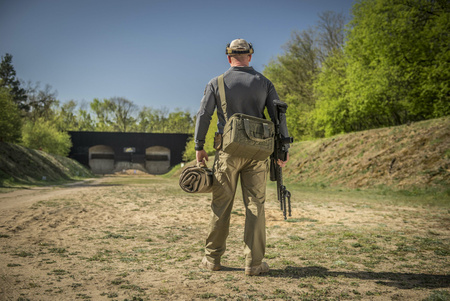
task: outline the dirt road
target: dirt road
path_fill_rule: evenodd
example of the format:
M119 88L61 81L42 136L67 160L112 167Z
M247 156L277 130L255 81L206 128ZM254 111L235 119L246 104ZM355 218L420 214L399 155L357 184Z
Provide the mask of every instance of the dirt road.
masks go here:
M5 209L9 209L21 207L40 201L60 197L74 193L84 188L86 190L91 189L98 186L108 178L96 178L94 179L88 179L83 181L79 181L59 186L36 187L25 189L20 189L10 192L0 194L0 208Z

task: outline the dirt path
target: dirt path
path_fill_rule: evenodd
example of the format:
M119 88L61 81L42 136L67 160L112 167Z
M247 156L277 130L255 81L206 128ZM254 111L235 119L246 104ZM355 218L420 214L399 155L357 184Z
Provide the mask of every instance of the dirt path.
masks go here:
M217 273L199 269L210 211L209 195L193 195L182 192L175 180L156 177L110 177L74 184L67 187L52 187L17 191L0 195L0 300L242 300L421 300L432 295L450 298L450 221L448 209L413 205L394 205L386 200L377 201L340 195L293 190L293 217L285 222L275 200L275 191L269 189L266 209L267 223L267 240L266 259L272 270L265 277L245 277L243 272L242 241L245 210L239 197L235 200L226 254L223 259L225 269Z
M0 194L0 209L11 209L32 204L32 203L48 199L56 198L68 195L73 194L80 190L87 189L98 186L105 182L106 178L97 178L93 179L89 179L67 184L61 186L34 187L25 189L21 189L6 193Z

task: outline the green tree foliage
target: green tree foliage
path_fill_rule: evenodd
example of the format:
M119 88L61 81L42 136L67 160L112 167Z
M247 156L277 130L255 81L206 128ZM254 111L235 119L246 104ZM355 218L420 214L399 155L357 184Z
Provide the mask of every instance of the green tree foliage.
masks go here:
M312 84L317 73L319 65L318 57L318 53L313 30L299 32L293 32L291 41L285 47L286 53L278 57L276 61L271 61L264 70L264 75L271 79L274 84L281 99L289 104L289 113L287 116L287 121L290 133L297 140L308 134L309 113L314 109L315 99L312 88Z
M95 98L90 104L91 110L96 114L96 129L100 131L131 132L130 131L134 130L136 121L134 116L138 108L133 102L125 98L119 97L112 97L114 98L100 100Z
M171 113L167 108L157 109L150 108L144 106L141 110L132 102L124 98L111 98L101 100L95 99L87 105L91 110L81 109L87 106L83 105L77 110L78 104L74 101L70 101L54 107L54 120L60 130L69 131L95 131L128 132L132 131L139 132L162 133L193 133L194 129L194 121L191 113L177 109Z
M95 125L95 123L90 114L87 110L81 109L80 110L79 108L77 117L78 121L77 128L73 129L79 131L94 131L96 130Z
M316 84L316 91L319 98L314 116L316 127L327 135L386 126L403 124L408 122L445 116L450 113L449 89L450 75L450 39L448 34L450 30L450 5L448 1L410 0L367 0L357 2L353 7L353 18L348 26L347 39L343 52L336 52L329 56L324 64Z
M162 133L167 132L167 122L169 111L167 108L160 109L160 110L147 107L144 106L138 113L137 122L137 129L139 132Z
M56 108L55 117L55 122L57 126L60 131L95 131L94 122L91 117L89 112L85 110L80 108L77 111L78 103L72 100L61 105Z
M111 102L107 99L100 100L96 98L90 103L90 109L94 112L94 116L95 129L98 131L112 131L113 125L113 114Z
M190 113L179 109L175 109L175 111L171 112L166 108L159 109L155 109L144 107L138 113L136 129L140 132L163 133L193 133L194 129L194 121Z
M205 138L205 143L204 148L207 153L209 156L213 156L215 154L215 150L213 147L215 134L217 131L217 125L218 119L217 114L213 114L208 131ZM183 159L186 161L190 161L196 159L195 142L194 137L192 137L187 143L185 151L183 155ZM213 166L212 165L213 158L210 157L209 159L211 163L209 163L209 166Z
M79 122L75 111L77 106L77 104L75 101L71 100L63 104L58 108L55 119L58 126L58 129L63 131L78 130L79 126L78 122Z
M350 95L356 104L362 106L364 118L376 123L375 116L371 116L363 111L366 104L356 100L357 97L370 100L379 111L374 111L370 114L386 115L391 119L383 123L401 124L410 120L420 120L443 116L450 113L448 105L450 72L450 39L448 34L450 30L450 2L442 1L416 0L370 0L355 5L353 11L354 17L350 24L350 28L346 50L349 57L349 84L359 82L359 87L350 87ZM447 107L443 104L447 101Z
M8 88L14 102L21 110L28 111L30 107L26 103L27 96L26 95L26 91L20 87L20 81L16 77L16 72L12 64L12 58L13 58L11 54L6 53L2 58L0 65L0 87Z
M168 129L169 127L171 133L193 133L194 131L194 121L190 113L177 109L173 112L169 113L168 120Z
M65 156L67 156L72 145L70 138L67 132L59 131L54 123L41 117L34 122L29 120L24 124L22 132L22 144L29 148L42 150L49 153Z
M312 115L314 121L313 128L315 137L329 136L343 132L349 132L353 130L349 114L349 105L347 96L346 65L345 58L342 49L336 49L334 53L330 53L322 66L320 75L317 78L315 84L315 92L318 98L315 108Z
M21 136L21 132L22 122L20 112L18 108L13 99L13 97L8 89L0 86L0 141L5 142L16 143L20 141Z
M272 60L264 69L264 75L268 77L274 84L281 99L286 102L289 106L287 117L288 127L291 135L297 140L305 139L316 135L313 126L314 122L312 113L315 108L317 97L314 91L314 85L321 66L324 59L337 48L342 46L344 37L343 32L345 21L344 15L331 12L326 12L319 15L320 21L316 28L312 28L300 32L294 31L290 40L284 47L286 52L282 55L278 56L276 60Z
M134 115L138 108L133 102L127 99L120 97L114 97L109 100L110 102L111 108L113 112L114 119L113 120L113 130L120 132L128 132L132 130L135 123Z

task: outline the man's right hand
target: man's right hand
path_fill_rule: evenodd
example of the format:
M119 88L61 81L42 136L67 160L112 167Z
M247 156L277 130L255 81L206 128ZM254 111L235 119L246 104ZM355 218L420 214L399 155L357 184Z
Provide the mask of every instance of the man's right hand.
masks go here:
M286 161L282 161L281 159L278 159L278 162L277 162L279 166L283 168L284 166L285 168L287 161L288 163L289 157L289 153L287 153L286 156Z
M196 154L197 164L202 164L206 165L206 161L208 161L208 155L204 149L202 150L196 151Z

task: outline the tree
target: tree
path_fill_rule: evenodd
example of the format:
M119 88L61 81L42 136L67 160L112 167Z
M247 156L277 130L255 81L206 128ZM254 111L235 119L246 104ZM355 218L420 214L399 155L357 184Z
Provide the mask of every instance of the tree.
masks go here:
M91 111L92 110L95 114L95 127L97 131L112 131L112 122L113 124L112 117L112 111L110 101L104 98L101 102L99 99L95 98L90 104Z
M55 121L59 130L64 131L79 130L79 119L75 112L77 105L77 101L71 100L65 103L64 103L56 108L55 117Z
M54 123L41 117L34 122L27 120L23 128L22 135L23 145L29 148L42 150L46 152L63 156L68 156L72 143L70 137L67 132L59 131Z
M317 99L314 89L314 84L318 75L323 62L328 55L338 48L342 47L344 39L343 29L344 30L345 17L341 14L337 14L333 12L326 12L319 15L320 21L317 26L300 32L294 31L289 42L284 46L285 50L284 54L271 61L264 69L264 75L271 79L274 84L281 99L286 102L289 106L287 117L288 127L292 136L297 140L301 140L315 135L313 127L314 121L312 113L315 107Z
M110 131L127 132L135 128L135 121L134 115L138 108L134 103L124 98L120 97L114 97L109 99L103 99L101 102L99 99L95 99L91 102L90 106L96 115L96 129L100 131Z
M79 128L79 122L75 113L75 110L77 106L76 102L72 100L69 100L71 101L65 103L61 106L60 113L60 117L62 122L65 126L65 130L75 130Z
M168 127L168 132L173 133L193 133L194 129L194 125L193 120L190 113L188 112L184 112L176 108L175 112L173 112L169 113L168 120L167 129Z
M13 97L8 89L0 86L0 141L5 142L16 143L20 141L22 124L21 115L19 110L17 106L14 102Z
M349 114L349 108L347 87L346 60L342 49L337 48L333 53L329 53L327 59L323 62L320 74L318 76L315 83L315 92L318 99L313 114L314 123L313 128L315 137L330 136L344 132L349 132L355 130L352 126Z
M33 84L28 81L26 90L27 94L27 106L30 108L27 115L30 120L35 121L41 118L48 120L52 120L55 116L55 108L59 107L59 102L56 97L57 97L57 91L52 91L52 87L47 84L44 89L40 89L40 83Z
M6 53L5 56L2 56L2 60L0 66L0 87L3 87L9 89L9 93L11 94L13 101L21 110L27 111L30 109L26 103L26 91L20 87L20 81L16 77L16 72L12 64L12 58L13 58L11 54Z
M320 131L329 136L338 133L404 124L409 122L450 115L449 87L450 77L450 40L448 36L450 29L450 5L448 1L410 0L365 0L355 3L352 10L354 16L348 27L345 45L327 57L315 84L318 99L314 114L316 131Z
M151 129L151 122L149 117L151 116L152 109L145 106L143 107L142 107L138 113L137 117L137 121L136 130L139 132L151 132L150 127Z
M137 106L132 102L124 98L120 97L114 97L109 100L110 104L110 107L113 112L114 119L113 120L113 126L114 130L121 132L129 132L133 127L135 123L134 113L137 111Z
M138 126L138 130L142 132L159 133L164 133L168 131L168 122L169 110L164 107L161 109L156 109L149 108L144 106L138 114L137 120Z
M323 62L324 61L337 50L342 48L344 46L345 36L345 30L344 30L347 19L343 14L339 14L331 11L326 11L319 14L319 19L317 28L318 32L318 37L320 48L320 61Z
M312 85L318 69L318 52L315 45L314 32L311 28L309 31L293 32L292 37L285 47L286 51L284 55L278 57L276 61L271 61L264 70L264 75L271 79L275 86L280 98L289 105L289 114L287 114L287 122L290 133L297 141L308 135L308 120L309 114L314 107L315 101Z
M355 126L359 129L365 129L382 126L403 124L407 122L439 117L450 114L449 88L450 72L450 40L448 34L450 30L450 3L446 1L412 0L367 0L356 3L353 8L353 18L350 24L345 50L348 64L347 68L349 109Z
M90 113L87 112L89 111L80 108L78 111L77 119L78 121L78 126L76 129L76 130L81 131L92 131L96 130L94 121L91 117Z

